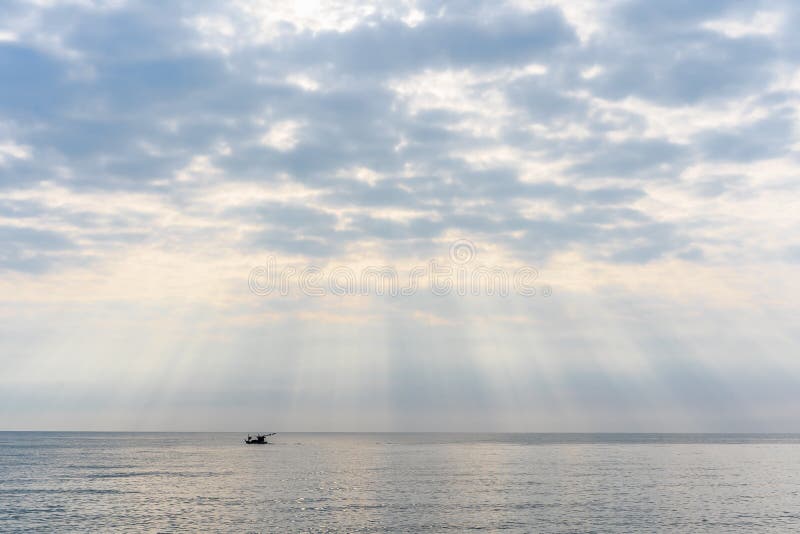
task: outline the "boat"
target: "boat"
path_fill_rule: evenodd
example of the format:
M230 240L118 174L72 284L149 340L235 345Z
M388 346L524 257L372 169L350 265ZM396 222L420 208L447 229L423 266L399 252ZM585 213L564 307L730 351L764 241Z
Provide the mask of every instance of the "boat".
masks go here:
M247 437L244 441L245 444L269 444L269 442L265 439L270 436L277 435L274 431L273 433L257 433L255 436L249 435Z

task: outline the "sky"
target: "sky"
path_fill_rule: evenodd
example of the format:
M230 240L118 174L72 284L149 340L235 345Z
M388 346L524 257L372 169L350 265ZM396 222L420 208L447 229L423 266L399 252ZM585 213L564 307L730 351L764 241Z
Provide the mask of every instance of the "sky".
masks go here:
M364 431L800 431L800 322L798 313L800 245L797 114L800 97L800 6L791 1L579 0L329 2L3 0L0 14L0 429ZM530 273L533 295L513 287L506 296L482 290L436 294L428 277L406 293L309 291L332 273L393 269L402 280L432 262L446 268ZM277 271L298 273L286 291L264 289Z

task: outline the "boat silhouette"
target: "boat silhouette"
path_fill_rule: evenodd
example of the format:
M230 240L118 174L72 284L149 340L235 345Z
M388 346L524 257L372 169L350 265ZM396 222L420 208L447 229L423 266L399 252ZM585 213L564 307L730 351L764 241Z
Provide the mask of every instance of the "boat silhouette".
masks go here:
M249 435L247 437L244 441L245 444L269 444L269 442L265 439L270 436L277 435L274 431L273 433L257 433L255 436Z

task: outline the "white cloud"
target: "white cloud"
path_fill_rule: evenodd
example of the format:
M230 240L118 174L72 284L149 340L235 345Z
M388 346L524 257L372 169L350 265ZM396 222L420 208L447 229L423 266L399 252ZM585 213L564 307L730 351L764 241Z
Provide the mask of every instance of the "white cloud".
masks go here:
M0 166L12 159L21 159L23 160L31 158L31 147L26 145L21 145L9 140L4 141L0 141Z
M318 81L311 77L307 75L303 74L292 74L286 78L286 81L291 84L298 86L304 90L309 91L316 91L320 89L320 85Z
M775 35L785 22L784 14L780 12L759 11L754 16L750 15L746 17L727 18L714 20L703 23L703 27L715 31L732 38L739 38L744 36L761 35Z
M295 147L299 141L299 135L303 127L303 123L299 121L290 120L278 122L272 125L266 133L262 136L260 140L263 145L282 151L288 151Z

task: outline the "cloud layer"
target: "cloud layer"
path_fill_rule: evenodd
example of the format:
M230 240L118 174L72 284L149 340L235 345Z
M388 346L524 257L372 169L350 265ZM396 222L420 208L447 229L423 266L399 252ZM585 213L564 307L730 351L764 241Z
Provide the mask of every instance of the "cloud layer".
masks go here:
M787 304L799 287L789 277L798 260L797 171L800 44L794 31L800 12L792 2L729 1L493 2L424 1L295 5L254 1L145 3L88 1L4 2L0 9L0 259L3 314L13 319L1 344L7 407L48 406L39 425L57 419L53 406L64 400L71 419L114 396L96 381L137 367L135 386L116 412L136 416L145 398L176 418L189 409L170 402L163 391L183 392L202 406L252 390L316 423L314 412L341 399L342 414L372 402L375 428L390 414L406 429L426 402L434 414L454 413L474 401L463 422L508 419L497 427L531 429L558 424L545 416L558 406L577 430L596 408L599 420L620 428L658 428L658 416L679 428L718 420L718 428L784 426L778 403L797 407L800 397L789 393L800 370L790 359L800 344ZM405 302L265 300L246 293L248 270L272 254L291 264L413 264L447 252L448 243L464 236L477 244L483 262L535 265L555 291L549 303L411 299ZM133 334L160 340L105 362L119 340ZM102 330L90 343L72 343L71 334ZM0 426L22 426L25 419L1 413ZM341 379L336 387L320 383L323 369ZM728 346L720 340L733 324L739 342ZM205 340L209 347L183 348L187 336ZM753 375L755 361L769 362L770 374ZM203 363L224 367L216 383ZM739 422L724 400L750 414ZM271 379L256 387L243 370ZM332 368L320 362L322 347L329 347ZM273 335L259 354L260 329ZM378 323L384 334L362 331ZM482 333L467 343L476 324Z

